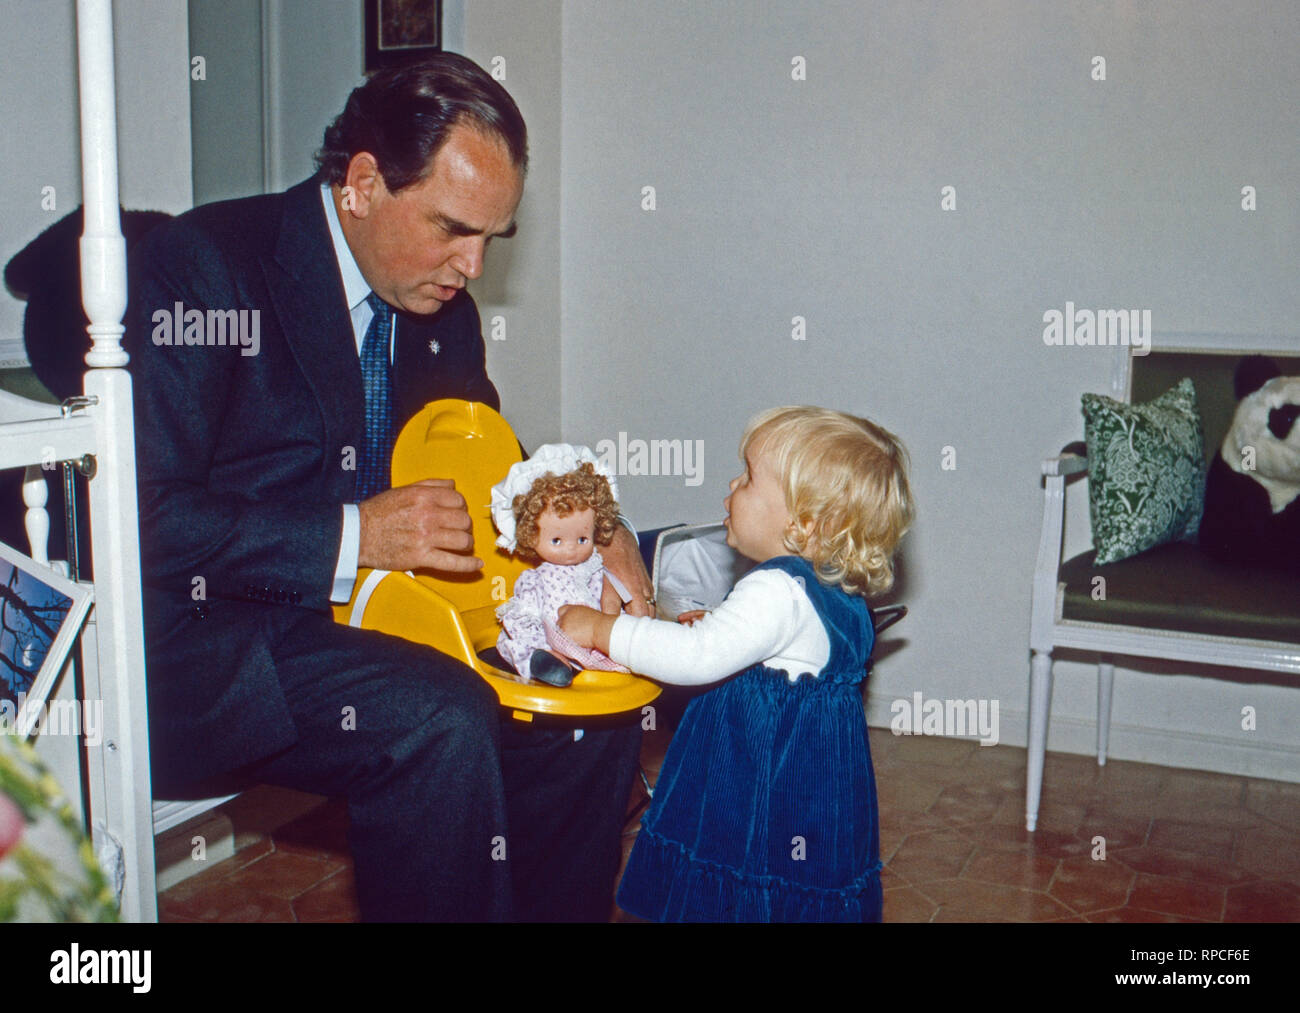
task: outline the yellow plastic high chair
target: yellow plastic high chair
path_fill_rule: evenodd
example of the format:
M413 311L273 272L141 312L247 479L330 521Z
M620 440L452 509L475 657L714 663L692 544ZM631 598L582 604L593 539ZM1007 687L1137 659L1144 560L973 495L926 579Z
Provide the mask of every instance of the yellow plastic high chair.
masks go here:
M495 547L497 535L490 516L490 491L521 458L518 441L504 417L482 403L447 398L429 404L404 427L395 444L391 470L393 487L431 478L452 478L466 502L472 521L475 552L486 564L477 574L437 575L428 571L402 572L360 569L351 601L334 609L338 623L376 630L432 647L465 663L486 679L515 718L531 722L534 714L581 716L614 714L638 709L658 697L661 688L647 679L628 673L587 670L578 673L569 687L559 688L531 681L482 661L477 653L495 646L500 632L494 609L510 597L516 579L530 565Z

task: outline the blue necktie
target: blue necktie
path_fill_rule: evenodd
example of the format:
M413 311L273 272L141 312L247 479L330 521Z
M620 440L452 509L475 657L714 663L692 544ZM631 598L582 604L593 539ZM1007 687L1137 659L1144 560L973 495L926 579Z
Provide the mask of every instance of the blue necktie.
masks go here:
M358 502L390 488L390 463L395 440L394 399L389 359L390 338L392 332L393 310L373 292L366 299L375 314L365 335L361 352L361 363L365 396L365 441L359 458L356 493Z

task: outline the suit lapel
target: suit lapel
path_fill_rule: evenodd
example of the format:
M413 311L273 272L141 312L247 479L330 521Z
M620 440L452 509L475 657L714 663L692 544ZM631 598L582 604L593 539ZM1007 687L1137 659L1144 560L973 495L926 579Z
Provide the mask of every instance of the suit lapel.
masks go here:
M267 284L286 343L306 378L320 406L326 436L325 451L328 456L344 446L360 447L364 432L364 395L359 360L343 287L323 209L318 181L308 180L286 192L279 239L273 260L264 261Z
M436 369L438 355L433 349L437 341L437 317L418 317L408 314L398 314L393 362L393 376L398 422L399 426L419 412L427 402L431 385L431 375ZM430 342L436 342L432 348Z
M420 316L399 313L394 359L394 381L400 418L407 419L420 411L431 398L465 397L471 361L478 337L476 312L468 292L462 292L435 314Z

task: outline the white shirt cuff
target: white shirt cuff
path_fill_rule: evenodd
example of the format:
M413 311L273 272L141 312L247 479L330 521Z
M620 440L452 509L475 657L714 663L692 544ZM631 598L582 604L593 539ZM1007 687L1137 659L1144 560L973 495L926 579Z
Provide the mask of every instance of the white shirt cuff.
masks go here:
M350 600L357 575L359 554L360 526L359 506L355 504L344 504L342 535L330 601L336 603L345 603Z

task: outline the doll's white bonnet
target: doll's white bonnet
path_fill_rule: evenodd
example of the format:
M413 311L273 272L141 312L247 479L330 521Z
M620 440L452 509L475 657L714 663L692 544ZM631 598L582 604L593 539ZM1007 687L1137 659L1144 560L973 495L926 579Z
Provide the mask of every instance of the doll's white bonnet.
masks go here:
M537 479L548 474L559 476L576 470L586 463L592 464L596 473L607 479L613 499L618 500L618 492L615 474L598 459L588 447L565 444L548 444L538 447L531 457L512 466L505 479L493 487L491 494L491 516L500 534L495 544L512 553L516 547L516 523L513 508L514 497L528 492Z

